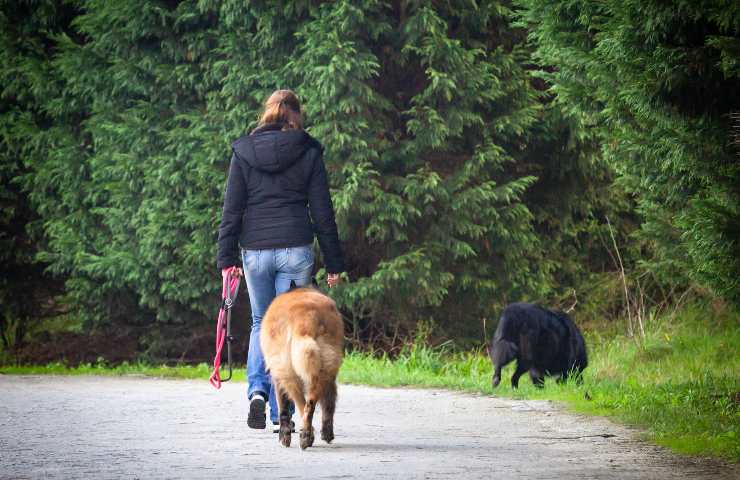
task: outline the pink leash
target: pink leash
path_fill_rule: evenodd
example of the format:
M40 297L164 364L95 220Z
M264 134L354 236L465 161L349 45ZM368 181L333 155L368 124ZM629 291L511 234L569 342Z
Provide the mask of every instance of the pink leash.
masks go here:
M222 303L218 315L216 335L216 352L213 364L213 372L208 380L214 388L220 389L222 383L230 380L232 375L231 358L231 350L230 346L233 339L230 332L231 322L231 310L239 288L240 280L240 276L235 274L237 267L232 267L227 270L227 274L223 276L222 291ZM229 374L227 378L221 380L220 369L222 352L225 341L227 342L227 361L229 370Z

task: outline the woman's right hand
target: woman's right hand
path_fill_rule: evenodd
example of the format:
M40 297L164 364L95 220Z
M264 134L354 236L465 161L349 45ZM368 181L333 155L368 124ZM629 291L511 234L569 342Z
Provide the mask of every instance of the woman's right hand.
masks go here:
M239 267L235 267L233 271L232 275L238 277L243 275L243 270ZM222 278L226 278L229 274L230 269L234 267L226 267L228 268L224 268L221 270L222 276Z

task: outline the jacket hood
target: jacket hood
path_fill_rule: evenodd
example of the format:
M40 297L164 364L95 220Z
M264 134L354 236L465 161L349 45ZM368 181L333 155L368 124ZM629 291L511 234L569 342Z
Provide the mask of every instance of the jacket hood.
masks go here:
M298 160L311 148L318 148L323 149L320 143L303 130L282 130L283 124L276 123L262 125L256 129L249 135L242 136L232 144L233 152L253 168L271 173L283 171L291 166Z

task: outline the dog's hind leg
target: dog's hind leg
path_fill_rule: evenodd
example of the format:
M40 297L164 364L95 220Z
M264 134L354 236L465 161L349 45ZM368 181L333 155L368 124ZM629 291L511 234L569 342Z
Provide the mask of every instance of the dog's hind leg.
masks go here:
M308 390L308 397L303 414L302 413L303 423L300 435L300 445L301 449L305 449L313 445L314 439L314 430L312 424L316 406L320 397L321 384L318 376L314 376L311 380Z
M294 403L299 416L303 417L305 408L305 400L303 387L297 380L292 380L283 383L282 388L284 400L285 404L289 406L291 402L290 401L292 398L292 403ZM288 440L287 444L283 443L286 447L290 445L290 434L292 433L293 427L291 424L289 410L285 410L281 408L281 432L284 431L287 436ZM282 413L284 410L286 413L286 427L284 427Z
M569 376L569 372L568 370L564 370L556 381L559 384L563 384L567 383Z
M305 449L313 445L314 439L314 430L312 424L313 417L317 401L310 398L306 403L306 408L304 414L303 428L301 429L300 436L300 445L301 449Z
M280 424L279 429L279 440L282 445L286 447L289 447L291 443L292 427L291 428L290 412L291 402L286 392L281 392L280 389L276 390Z
M326 389L320 402L322 413L322 418L321 439L329 443L334 439L333 424L333 419L335 411L337 394L337 389L336 382L332 382L326 386Z
M511 378L511 383L513 388L518 388L519 378L528 370L528 366L522 361L518 360L517 363L517 367L514 373Z
M575 369L574 374L576 380L576 384L580 386L581 385L583 384L583 368L579 367Z
M544 373L540 370L536 368L531 368L529 371L530 378L534 386L538 388L544 388Z

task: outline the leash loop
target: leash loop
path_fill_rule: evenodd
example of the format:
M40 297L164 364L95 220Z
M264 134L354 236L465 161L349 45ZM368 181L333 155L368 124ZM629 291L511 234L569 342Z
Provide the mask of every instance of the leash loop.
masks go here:
M218 314L216 334L216 352L213 364L213 371L209 379L209 381L214 388L220 389L222 383L230 380L232 375L231 356L231 343L234 338L231 334L231 310L237 295L240 283L240 276L236 274L236 267L230 267L226 272L222 280L222 303ZM220 373L221 359L223 347L225 342L227 343L227 362L229 373L227 378L222 379Z

